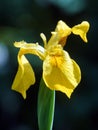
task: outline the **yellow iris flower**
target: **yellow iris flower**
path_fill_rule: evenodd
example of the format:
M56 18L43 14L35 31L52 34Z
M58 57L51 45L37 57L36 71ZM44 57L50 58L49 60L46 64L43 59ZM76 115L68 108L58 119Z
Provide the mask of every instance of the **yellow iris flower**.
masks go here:
M56 28L54 32L52 32L52 35L49 41L47 43L47 40L44 34L42 33L41 32L41 37L44 43L44 47L41 46L37 43L31 43L27 44L27 43L23 41L17 42L14 43L15 47L21 48L20 49L18 55L18 61L19 65L17 73L12 86L12 89L17 91L21 93L25 100L26 96L26 92L30 86L34 84L35 82L35 77L34 72L28 60L26 59L25 54L29 53L32 54L37 55L42 61L43 59L43 72L42 76L45 83L47 87L51 89L51 90L55 90L60 91L64 93L70 98L71 95L73 91L79 83L81 79L81 72L79 67L76 62L72 59L70 57L67 51L63 50L63 48L66 43L67 37L72 33L76 35L78 35L85 41L83 42L87 42L86 34L87 34L89 28L89 24L87 21L83 21L82 23L70 28L67 24L60 20L57 24Z

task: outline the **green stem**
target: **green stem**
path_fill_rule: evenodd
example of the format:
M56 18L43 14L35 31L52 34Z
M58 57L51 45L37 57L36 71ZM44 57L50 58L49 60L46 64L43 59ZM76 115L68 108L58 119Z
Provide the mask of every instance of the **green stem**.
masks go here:
M52 130L53 124L54 115L55 101L55 91L50 90L45 84L42 78L41 80L39 89L38 98L38 122L39 130Z

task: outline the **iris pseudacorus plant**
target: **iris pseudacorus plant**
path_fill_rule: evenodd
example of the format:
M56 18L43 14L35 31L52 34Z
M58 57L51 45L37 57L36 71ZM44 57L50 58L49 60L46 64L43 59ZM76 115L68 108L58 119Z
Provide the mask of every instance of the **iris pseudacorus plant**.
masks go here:
M42 32L40 35L43 41L44 45L44 47L43 47L38 43L27 43L24 41L16 42L14 43L15 47L20 48L18 55L18 61L19 65L17 73L12 86L12 89L17 91L22 94L22 95L25 100L26 96L26 92L29 88L29 87L35 83L35 75L33 69L25 56L25 54L30 54L37 55L42 61L43 59L43 70L42 77L46 85L49 89L54 90L60 91L64 93L70 98L72 93L76 87L79 83L81 79L81 72L79 67L77 63L69 56L68 52L63 49L63 48L66 43L67 37L72 33L76 35L78 35L82 38L84 42L87 42L87 38L86 35L89 29L90 24L86 21L83 21L83 22L70 28L66 23L61 20L59 21L58 22L55 31L52 32L51 34L52 34L48 42L47 41L46 37Z

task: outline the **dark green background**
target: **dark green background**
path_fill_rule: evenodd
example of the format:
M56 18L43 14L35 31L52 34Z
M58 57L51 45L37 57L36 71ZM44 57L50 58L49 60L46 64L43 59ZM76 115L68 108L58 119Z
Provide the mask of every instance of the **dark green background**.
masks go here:
M71 27L82 22L82 21L87 20L90 24L90 29L87 36L88 38L88 43L84 43L79 36L72 35L68 37L67 44L64 49L69 52L70 56L78 63L81 69L82 74L82 78L81 82L75 90L70 100L64 94L60 92L56 92L56 99L55 114L54 121L53 130L97 130L98 128L98 67L98 45L97 41L98 35L98 0L70 0L70 2L61 0L58 4L56 0L51 1L51 0L0 0L0 130L38 130L37 111L37 100L39 84L42 72L42 61L40 61L38 57L31 55L27 56L35 71L36 77L36 84L30 88L27 92L27 98L25 101L20 94L15 92L11 90L11 86L15 75L17 71L18 64L17 63L17 55L18 49L13 46L13 42L24 40L27 42L38 42L42 45L42 41L39 35L42 31L47 37L48 40L50 36L50 32L54 30L58 20L63 20Z

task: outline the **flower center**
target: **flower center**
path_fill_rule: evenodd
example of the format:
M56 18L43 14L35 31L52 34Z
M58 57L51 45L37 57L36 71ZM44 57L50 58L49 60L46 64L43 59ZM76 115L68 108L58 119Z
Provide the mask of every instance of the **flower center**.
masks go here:
M63 60L62 61L63 57L64 54L63 49L61 45L56 45L54 46L55 45L51 46L47 49L46 54L46 55L50 57L49 60L50 58L50 64L55 67L61 66L59 65L62 64Z
M61 45L52 45L54 46L50 46L47 50L48 55L51 56L57 56L58 57L63 55L63 49Z

